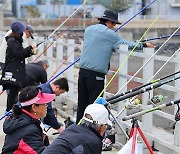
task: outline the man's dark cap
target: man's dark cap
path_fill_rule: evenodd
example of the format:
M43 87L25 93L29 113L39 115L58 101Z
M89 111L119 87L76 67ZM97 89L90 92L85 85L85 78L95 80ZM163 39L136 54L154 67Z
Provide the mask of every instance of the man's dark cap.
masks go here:
M32 35L34 31L32 26L31 25L27 25L26 27L26 31L27 29L30 33L32 39L34 39L34 37Z
M117 24L121 24L118 20L118 13L114 11L110 10L105 10L104 13L105 14L101 17L97 19L100 20L104 19L112 22Z

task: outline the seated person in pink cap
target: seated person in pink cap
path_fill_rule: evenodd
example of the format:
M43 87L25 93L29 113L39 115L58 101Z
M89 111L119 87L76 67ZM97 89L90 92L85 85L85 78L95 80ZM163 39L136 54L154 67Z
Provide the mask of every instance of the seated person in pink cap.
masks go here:
M104 133L106 129L107 124L111 125L112 123L109 121L108 116L108 112L104 105L100 104L95 104L95 103L87 106L85 110L84 115L82 119L82 123L79 125L72 125L67 128L60 134L58 138L51 143L43 152L42 154L101 154L102 150L102 141Z
M40 118L42 118L46 116L47 110L47 103L53 101L56 95L52 94L42 93L42 91L38 88L34 86L30 86L21 90L20 94L19 95L19 102L13 106L13 114L12 114L5 119L3 126L3 130L6 135L3 148L2 149L2 154L12 153L17 154L21 154L25 153L32 154L41 154L45 147L43 141L45 137L43 133L43 131L40 125L41 123Z

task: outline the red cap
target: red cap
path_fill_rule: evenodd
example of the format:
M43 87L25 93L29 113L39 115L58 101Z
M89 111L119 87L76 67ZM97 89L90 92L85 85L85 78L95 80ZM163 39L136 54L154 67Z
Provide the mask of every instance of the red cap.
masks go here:
M39 89L38 95L35 97L27 101L23 102L21 102L21 105L24 106L28 106L34 104L46 104L54 100L55 98L55 94L52 94L44 93L40 90Z

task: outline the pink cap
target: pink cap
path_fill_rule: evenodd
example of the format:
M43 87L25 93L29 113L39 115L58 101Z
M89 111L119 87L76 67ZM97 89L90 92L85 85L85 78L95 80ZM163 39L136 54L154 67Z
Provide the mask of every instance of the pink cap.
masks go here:
M27 101L23 102L21 102L21 105L24 106L28 106L34 104L46 104L54 100L55 98L55 94L52 94L44 93L40 90L39 89L38 95L35 97Z

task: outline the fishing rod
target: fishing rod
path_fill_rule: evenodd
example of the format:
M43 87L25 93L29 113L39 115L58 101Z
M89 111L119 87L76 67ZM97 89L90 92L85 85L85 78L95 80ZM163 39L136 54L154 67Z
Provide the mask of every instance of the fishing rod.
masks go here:
M80 58L77 59L67 67L62 71L54 77L48 81L48 83L52 82L52 81L64 72L69 68L74 65L74 64L80 60Z
M150 78L148 82L149 82L161 71L164 67L176 54L176 53L180 51L180 47L179 49L175 51L173 55L170 57L169 58L161 67L162 68L159 68L157 72Z
M7 112L1 117L0 116L0 120L1 120L13 112L11 110Z
M71 64L61 72L53 78L52 79L48 81L48 83L52 82L52 81L64 72L69 68L74 65L74 64L80 60L80 58L77 59ZM0 116L0 120L1 120L7 116L11 113L13 112L11 110L7 112L1 117Z
M129 90L125 92L123 92L120 94L114 96L105 100L110 101L117 98L121 96L123 96L130 93L138 90L142 88L150 85L158 82L165 79L175 75L179 73L180 73L180 71L173 73L158 79L156 79L145 84L134 88Z
M168 36L163 36L151 38L140 41L142 42L153 41L154 40L167 38L171 36L172 35L166 35ZM180 34L175 34L171 37L177 36L180 36Z
M67 16L69 17L65 19L67 20L65 20L52 32L47 38L48 41L54 33L63 25L77 12L88 0L84 0L84 1L73 13L69 16ZM46 41L42 42L41 44L45 42ZM37 49L38 49L38 48L37 47Z
M157 20L158 18L158 14L150 25L146 30L144 33L133 48L124 59L123 61L117 70L109 81L105 86L104 88L97 98L98 98L103 94L105 90L110 84L117 74L121 69L127 61L136 48L138 44L139 44L142 39L150 29Z
M123 118L121 119L124 121L134 118L138 116L140 116L148 113L156 110L161 110L161 109L175 104L179 104L180 103L180 99L177 100L173 101L172 101L168 103L163 104L150 109L149 109L145 111L143 111L130 115Z
M75 24L78 19L76 19L73 23L72 25L68 26L68 28L59 34L57 38L55 40L54 39L52 43L50 43L50 45L46 47L44 51L37 56L33 61L33 62L37 61L38 58L43 54L53 45L55 41L59 38L67 31ZM43 42L39 42L41 43L45 42L44 40Z
M157 16L153 21L146 31L141 38L140 38L135 46L131 51L123 62L113 76L110 80L106 85L104 89L102 91L98 96L97 98L98 98L103 94L105 90L109 85L116 75L120 70L128 59L133 52L136 48L139 43L140 43L142 39L146 34L147 32L151 27L157 19L158 15ZM148 7L153 4L156 0L155 0L151 2L141 10L132 17L129 19L124 23L119 26L120 27L116 29L115 32L117 32L119 30L125 25L132 20L136 16L142 12ZM120 92L116 93L117 94Z
M50 34L48 38L52 36L63 24L67 22L67 20L69 20L81 7L89 0L84 0L84 1L72 14L67 18L66 19L63 23L62 21L62 24L55 29L51 35Z
M67 29L61 32L55 40L54 39L52 43L50 43L50 45L46 47L46 49L35 58L33 62L37 61L38 58L43 54L53 45L56 40L60 38L63 34L75 25L75 23L80 19L78 18L70 25L69 25ZM92 4L91 7L90 6L86 12L94 6ZM40 44L41 44L47 40L49 39L49 37L44 41L40 42ZM79 17L83 16L84 14L83 12Z
M139 14L142 12L148 7L156 1L157 0L155 0L153 1L146 6L136 14L131 18L128 20L118 28L114 31L118 31L120 29L126 24L134 18ZM80 58L76 59L79 60L80 60ZM52 80L48 81L51 82L51 81ZM59 76L59 75L58 74L58 76Z
M137 13L132 17L118 27L115 31L118 31L119 30L130 21L138 15L143 12L151 5L156 1L158 0L153 0L153 1L148 4L148 5L143 8Z
M37 47L48 40L48 38L45 38L44 41L39 42L41 43L36 44Z
M119 94L122 89L136 76L142 69L142 67L143 69L145 65L146 66L149 61L156 55L157 52L158 53L161 48L169 41L172 37L180 28L179 26L173 33L161 46L157 51L153 54L151 56L141 67L129 80L125 85L124 83L124 87L123 85L120 90L116 93L116 95Z
M50 80L58 71L61 67L68 59L72 54L74 51L72 51L63 61L61 64L55 71L51 76L49 79Z
M119 95L118 96L117 98L115 95L115 97L108 99L109 101L113 99L118 98L120 95L122 96L129 93L140 89L151 84L153 84L159 81L174 75L179 73L180 71L177 72L166 76L162 78L154 80L155 81L151 81L163 68L174 56L180 49L179 47L179 49L175 51L173 55L163 64L164 65L160 67L162 68L158 69L158 71L148 80L150 81L146 82L148 83L141 86L137 87L126 92ZM125 110L125 106L118 114L117 116L118 116ZM151 101L150 101L151 103L153 102ZM154 103L153 104L156 106Z
M168 83L176 80L180 78L180 76L177 76L177 77L170 79L169 80L156 83L153 85L148 86L150 87L144 88L143 88L139 90L133 92L120 97L121 98L116 98L107 102L111 103L109 104L113 104L126 99L129 98L130 98L139 94L146 92L150 90L152 90L161 86Z

